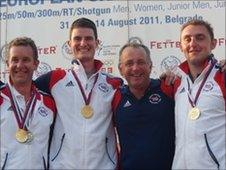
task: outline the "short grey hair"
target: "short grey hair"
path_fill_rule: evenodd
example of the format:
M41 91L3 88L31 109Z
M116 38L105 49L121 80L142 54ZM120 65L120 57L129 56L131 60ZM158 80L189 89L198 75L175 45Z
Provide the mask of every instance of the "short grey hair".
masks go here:
M121 62L121 57L123 52L127 47L138 48L143 48L145 51L147 59L148 63L149 61L152 66L152 59L151 61L150 51L147 46L146 46L143 44L138 43L134 42L131 43L127 43L120 49L119 54L119 65Z

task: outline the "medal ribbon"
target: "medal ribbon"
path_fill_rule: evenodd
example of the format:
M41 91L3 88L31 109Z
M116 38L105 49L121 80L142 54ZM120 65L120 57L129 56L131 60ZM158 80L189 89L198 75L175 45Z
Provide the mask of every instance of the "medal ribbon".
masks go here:
M89 94L88 93L88 98L86 97L85 92L82 86L80 81L77 76L74 70L72 70L73 75L76 80L78 84L84 100L86 105L89 105L91 99L92 91L97 81L98 77L99 74L96 74L92 89L91 90Z
M195 107L198 99L200 95L202 89L210 73L217 61L216 59L212 58L211 60L211 64L209 68L204 77L203 81L201 83L201 85L200 85L195 97L195 100L193 101L190 96L190 91L188 94L189 103L190 103L192 107ZM187 78L188 88L189 86L189 92L190 90L190 85L188 80Z
M36 90L34 90L32 91L32 95L30 99L29 100L28 104L26 106L25 113L24 111L24 116L22 116L21 112L20 114L20 109L19 107L17 112L17 110L13 97L13 96L10 89L8 84L7 83L6 87L9 93L9 96L12 107L14 114L15 118L16 118L19 129L25 129L24 125L25 125L26 118L28 117L29 110L31 106L31 104L32 104L32 108L31 109L30 114L33 114L34 108L36 104L37 99L36 94L37 93ZM32 102L33 100L34 99L33 105ZM18 105L16 106L18 107Z

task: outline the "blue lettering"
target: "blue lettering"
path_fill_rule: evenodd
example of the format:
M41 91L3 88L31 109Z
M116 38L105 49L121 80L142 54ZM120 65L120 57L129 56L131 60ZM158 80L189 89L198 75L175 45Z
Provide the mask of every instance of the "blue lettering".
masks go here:
M15 6L30 5L44 4L46 0L0 0L0 7L4 7L11 6L9 7ZM82 2L86 0L47 0L50 1L51 4L57 4L65 2L67 3ZM101 1L105 1L103 0L88 0L92 2ZM112 1L110 0L104 0L107 1Z
M40 4L44 4L44 1L46 0L0 0L0 7L13 6L15 6L20 5L18 6L27 5L33 5Z
M43 4L44 2L44 0L35 0L30 0L30 4L33 5L35 5L39 3L39 1L40 1L40 4ZM33 1L34 1L34 2L33 3Z
M52 4L57 3L61 3L61 0L51 0L51 3L54 3Z
M76 1L79 2L83 0L70 0L67 2L72 3Z
M74 2L75 0L51 0L51 3L62 3L63 1L66 1L68 3ZM76 0L77 1L77 0Z
M6 7L7 5L8 4L4 2L6 2L6 0L1 0L0 3L0 7Z
M22 5L22 2L24 1L24 5L28 5L28 1L26 0L21 0L19 1L19 5Z
M51 3L63 3L61 2L65 1L69 3L80 2L83 0L51 0Z
M66 2L68 3L81 2L85 0L52 0L50 1L53 5L55 3L59 3ZM105 1L103 0L88 0L93 2L98 1ZM107 1L112 1L110 0L104 0Z
M62 0L62 3L64 1L70 3L71 3L71 0Z
M15 6L17 4L17 0L8 0L7 2L9 6Z
M73 8L64 8L62 9L63 13L63 16L71 16L73 13Z

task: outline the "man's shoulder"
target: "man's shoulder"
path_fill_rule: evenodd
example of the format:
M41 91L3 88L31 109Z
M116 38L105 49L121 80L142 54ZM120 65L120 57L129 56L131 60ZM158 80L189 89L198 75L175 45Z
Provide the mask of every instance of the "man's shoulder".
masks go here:
M54 84L63 78L64 78L64 75L65 77L67 71L63 69L56 69L51 71L50 71L47 73L40 76L35 80L35 84L40 83L45 83L43 84L47 83Z
M36 86L38 89L43 91L49 94L50 94L50 92L53 86L58 82L65 77L67 71L63 69L55 69L57 70L53 70L47 73L42 75L39 77L34 81Z
M155 79L151 78L150 80L151 84L150 82L151 88L159 88L161 84L161 80L159 79Z
M50 71L44 74L37 78L37 80L41 79L42 78L50 77L56 79L58 78L59 79L63 78L66 74L67 70L59 68L57 68L57 69Z

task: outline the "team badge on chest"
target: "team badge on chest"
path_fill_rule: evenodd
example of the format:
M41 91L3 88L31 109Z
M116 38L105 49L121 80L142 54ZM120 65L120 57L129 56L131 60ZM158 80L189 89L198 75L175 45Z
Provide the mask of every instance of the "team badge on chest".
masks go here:
M149 98L150 103L154 104L158 104L161 100L161 96L158 94L152 94Z
M47 108L41 107L38 108L38 112L42 117L46 117L48 115L48 111L45 109Z

